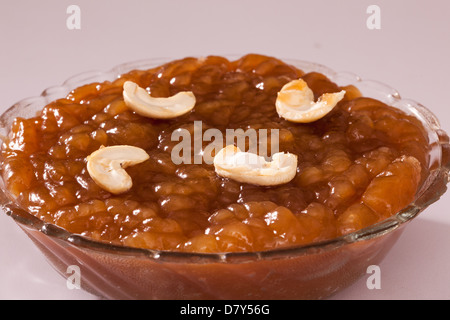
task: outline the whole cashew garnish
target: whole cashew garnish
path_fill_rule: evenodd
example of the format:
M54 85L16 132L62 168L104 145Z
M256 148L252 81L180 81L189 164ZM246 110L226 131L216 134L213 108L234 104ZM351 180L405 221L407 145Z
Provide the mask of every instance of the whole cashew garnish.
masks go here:
M229 145L218 152L214 159L214 164L216 173L221 176L232 179L239 182L265 186L271 186L283 184L289 182L295 177L297 168L297 156L293 154L280 152L272 155L272 161L268 162L263 157L253 153L243 152L238 148L233 145Z
M149 157L145 150L137 147L125 145L116 145L118 146L102 147L87 157L87 170L93 180L102 188L114 194L119 194L128 191L132 186L132 179L124 169L129 166L132 166L140 163L146 161Z
M300 123L307 123L315 121L323 117L330 112L345 95L345 90L335 93L325 93L319 98L317 102L314 102L314 93L303 79L298 79L290 82L283 86L277 97L276 104L277 113L288 121Z
M196 102L194 94L189 91L182 91L170 97L164 98L159 98L151 97L147 91L132 81L126 81L123 86L123 94L124 100L127 106L140 115L151 118L164 119L174 118L185 114L193 109Z

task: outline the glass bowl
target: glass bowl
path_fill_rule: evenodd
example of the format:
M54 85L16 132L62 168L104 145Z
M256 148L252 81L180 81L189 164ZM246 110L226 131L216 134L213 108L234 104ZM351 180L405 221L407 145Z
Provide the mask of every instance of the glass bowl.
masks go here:
M398 239L406 225L444 193L449 180L450 158L449 138L441 128L438 120L428 109L414 101L401 98L397 91L379 82L363 80L354 74L343 72L339 73L319 64L299 60L283 59L306 72L314 71L321 72L340 85L354 85L366 96L380 100L418 118L427 130L431 150L430 157L430 174L416 195L416 200L403 210L383 221L361 230L334 239L313 244L259 252L203 254L141 249L107 244L95 241L77 234L70 233L55 225L43 222L31 214L15 206L6 195L4 181L0 178L0 202L4 211L18 224L44 254L50 263L62 276L67 277L68 267L79 266L82 288L98 297L106 299L240 299L318 299L325 298L352 284L365 273L369 266L379 264ZM6 137L14 117L32 117L47 104L55 99L65 97L73 88L89 83L115 80L119 75L135 69L150 69L173 59L152 59L119 65L108 72L91 72L78 75L69 79L61 85L47 89L39 96L18 102L0 116L0 137Z

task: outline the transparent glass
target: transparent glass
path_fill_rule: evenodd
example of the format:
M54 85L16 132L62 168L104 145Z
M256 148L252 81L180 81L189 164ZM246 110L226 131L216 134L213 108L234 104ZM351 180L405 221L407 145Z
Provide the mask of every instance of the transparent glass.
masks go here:
M3 182L0 178L0 202L4 210L25 232L45 255L57 271L65 277L68 265L80 266L82 277L81 282L82 288L102 298L109 299L318 299L327 297L350 285L365 273L368 265L379 264L394 244L407 224L443 194L449 181L450 149L448 136L441 128L438 120L428 109L414 101L401 98L399 92L379 82L363 80L352 73L337 73L324 66L309 62L284 59L306 72L314 71L321 72L340 85L354 85L366 96L380 100L420 119L427 130L431 147L430 162L430 174L418 192L414 202L390 218L364 229L334 239L313 244L259 252L201 254L141 249L100 243L77 234L72 234L57 226L42 221L14 205L5 193ZM18 102L0 116L0 137L6 137L14 117L32 117L49 102L65 96L73 89L84 84L112 80L133 69L148 69L166 62L171 59L153 59L119 65L108 72L89 72L72 77L61 85L47 89L39 96Z

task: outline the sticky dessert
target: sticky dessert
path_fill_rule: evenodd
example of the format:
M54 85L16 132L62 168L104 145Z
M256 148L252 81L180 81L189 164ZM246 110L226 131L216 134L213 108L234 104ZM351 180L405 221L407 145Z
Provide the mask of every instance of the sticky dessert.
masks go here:
M250 54L236 60L215 56L179 59L148 70L135 70L122 75L112 82L93 83L75 89L65 97L48 104L33 119L16 118L1 151L1 172L10 199L19 207L48 222L98 241L131 247L198 253L261 251L313 243L338 237L372 225L393 215L413 201L421 184L428 173L429 145L426 132L419 120L379 101L365 97L353 86L339 86L320 73L306 73L276 58ZM259 146L264 143L266 152L252 150L248 142L240 149L227 139L230 131L256 132ZM177 133L189 133L192 138L188 144L191 148L179 149L181 141ZM278 152L269 153L274 143ZM265 141L261 132L268 133ZM201 132L196 131L200 122Z

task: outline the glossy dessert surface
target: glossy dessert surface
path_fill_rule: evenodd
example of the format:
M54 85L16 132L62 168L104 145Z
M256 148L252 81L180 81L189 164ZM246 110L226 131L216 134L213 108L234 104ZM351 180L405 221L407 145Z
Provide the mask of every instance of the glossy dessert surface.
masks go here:
M148 70L136 70L125 73L115 80L88 84L75 89L64 98L51 102L34 118L15 118L2 148L2 175L8 194L16 205L46 222L55 224L74 234L79 234L97 241L138 248L202 253L263 251L330 240L377 223L395 214L413 201L419 188L429 174L429 142L426 130L418 119L375 99L363 97L354 86L340 87L321 73L313 72L307 73L278 59L259 55L248 55L235 60L212 56L200 59L188 58L170 62ZM172 138L172 133L184 128L194 135L200 121L202 137L208 129L218 129L225 134L230 129L278 130L278 150L298 155L298 164L296 176L288 183L268 187L242 183L217 175L212 165L204 161L195 163L211 141L203 141L199 150L193 146L190 163L174 164L172 151L180 143ZM117 195L104 190L92 179L86 168L86 158L102 146L127 145L142 148L149 154L149 160L126 169L133 181L133 187L128 191ZM328 115L311 123L294 123L281 118L275 109L277 94L285 84L301 77L313 91L315 98L345 89L346 95ZM172 119L152 119L133 112L124 102L123 87L124 81L132 81L144 88L154 97L168 97L182 91L192 91L197 99L192 112Z

